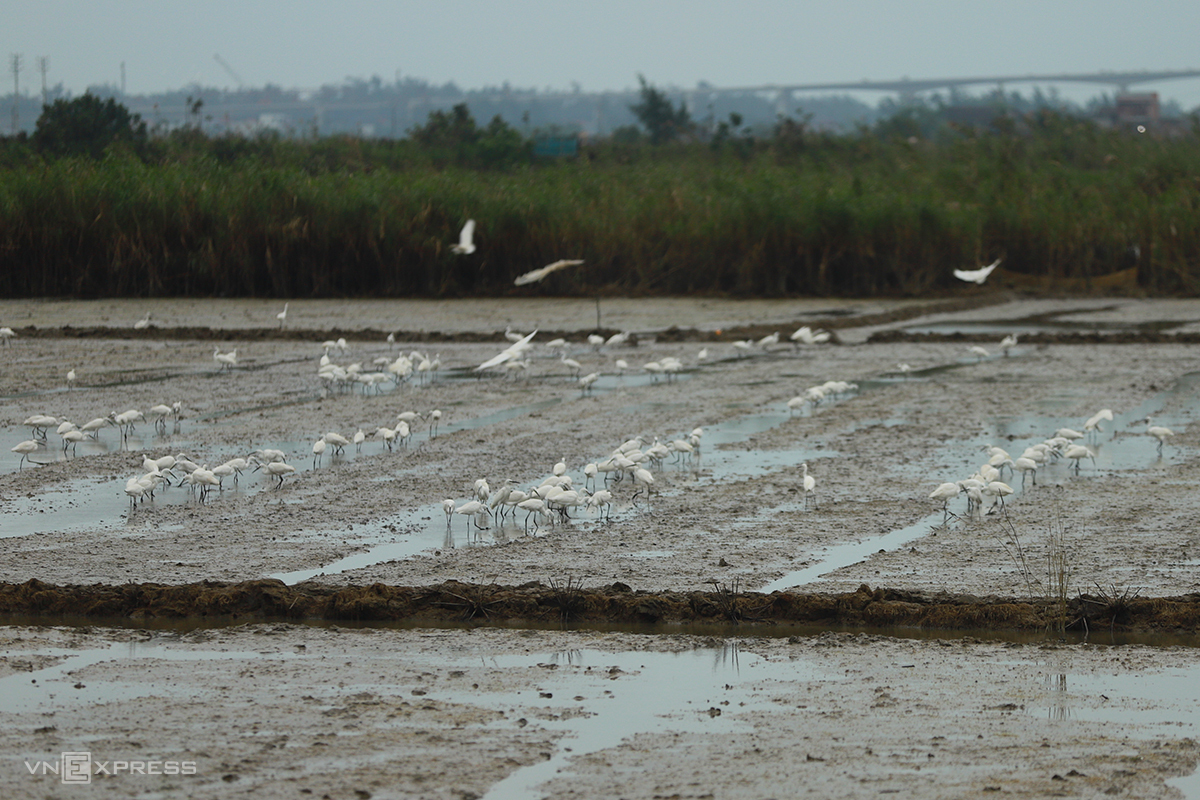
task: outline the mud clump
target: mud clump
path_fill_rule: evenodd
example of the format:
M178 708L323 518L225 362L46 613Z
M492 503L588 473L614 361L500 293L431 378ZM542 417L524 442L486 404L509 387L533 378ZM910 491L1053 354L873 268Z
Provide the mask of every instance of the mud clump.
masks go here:
M829 594L741 592L727 586L715 586L713 591L635 591L621 583L590 589L573 582L508 586L448 581L437 585L409 587L376 583L366 586L329 587L315 584L287 585L273 578L235 583L205 582L180 585L133 583L120 585L58 586L35 580L0 584L0 614L139 620L217 620L276 619L440 624L466 622L518 625L569 622L576 624L642 624L733 623L762 626L796 624L836 627L910 627L928 629L1036 630L1058 628L1118 630L1124 632L1200 633L1200 595L1166 598L1080 596L1063 607L1047 600L937 595L861 586L853 593Z

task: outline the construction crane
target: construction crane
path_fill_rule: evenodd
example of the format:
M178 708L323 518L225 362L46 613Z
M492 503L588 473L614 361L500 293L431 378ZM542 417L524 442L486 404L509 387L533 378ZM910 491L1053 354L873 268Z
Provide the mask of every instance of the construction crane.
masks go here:
M217 62L235 81L239 90L244 89L244 83L240 77L226 61L218 54L214 54L214 58Z

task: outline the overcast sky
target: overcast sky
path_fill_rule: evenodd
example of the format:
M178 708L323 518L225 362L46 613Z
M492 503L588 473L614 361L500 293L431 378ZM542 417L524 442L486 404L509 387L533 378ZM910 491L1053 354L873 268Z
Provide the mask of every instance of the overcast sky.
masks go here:
M199 85L236 88L236 82L213 57L218 53L249 87L271 83L288 88L309 88L377 75L390 82L399 74L438 83L453 81L463 90L509 83L518 88L569 89L574 81L587 91L636 87L638 72L660 87L694 87L700 80L722 87L870 80L1116 71L1200 69L1200 7L1195 0L957 0L591 0L393 0L33 0L7 3L0 31L0 52L5 58L4 92L11 92L10 54L23 54L22 92L40 91L37 58L49 57L48 81L79 95L90 84L120 84L120 63L125 62L127 92L134 95ZM1133 88L1157 91L1190 109L1200 105L1200 77ZM1060 86L1062 95L1079 99L1102 92L1103 86Z

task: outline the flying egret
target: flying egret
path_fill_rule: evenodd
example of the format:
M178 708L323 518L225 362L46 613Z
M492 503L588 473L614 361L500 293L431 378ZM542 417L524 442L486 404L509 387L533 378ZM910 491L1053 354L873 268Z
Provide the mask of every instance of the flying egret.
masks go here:
M972 282L976 284L981 285L985 282L994 269L1001 263L1001 259L998 259L991 264L975 270L953 270L954 277L967 282Z
M477 249L473 242L473 238L475 227L475 221L469 218L461 230L459 237L459 242L451 247L452 252L456 254L471 254Z
M1107 408L1099 411L1087 420L1084 425L1084 431L1089 434L1093 434L1094 432L1103 430L1100 423L1105 420L1111 421L1115 418L1112 410Z
M279 322L279 326L282 331L285 324L289 305L286 301L285 303L284 309L280 312L276 314L276 317Z
M532 270L521 275L514 279L514 285L519 286L541 281L546 277L556 271L569 267L583 264L585 262L581 259L562 259L537 269Z

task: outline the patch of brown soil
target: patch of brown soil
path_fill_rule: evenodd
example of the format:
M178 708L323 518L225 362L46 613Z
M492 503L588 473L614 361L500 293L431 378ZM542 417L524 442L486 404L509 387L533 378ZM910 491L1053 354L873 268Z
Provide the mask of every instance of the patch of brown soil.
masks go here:
M1066 627L1141 632L1200 633L1200 595L1169 598L1081 596L1062 609L1050 601L909 592L860 586L855 592L842 594L770 593L743 592L716 584L713 591L634 591L622 583L596 588L534 582L516 586L452 582L420 587L393 586L377 583L366 586L335 587L312 584L288 586L278 580L266 579L235 583L207 582L181 585L147 584L57 586L34 580L0 584L0 614L145 619L227 618L232 619L301 619L446 623L472 620L511 623L744 623L756 625L813 624L835 627L915 627L933 629L1039 630Z

